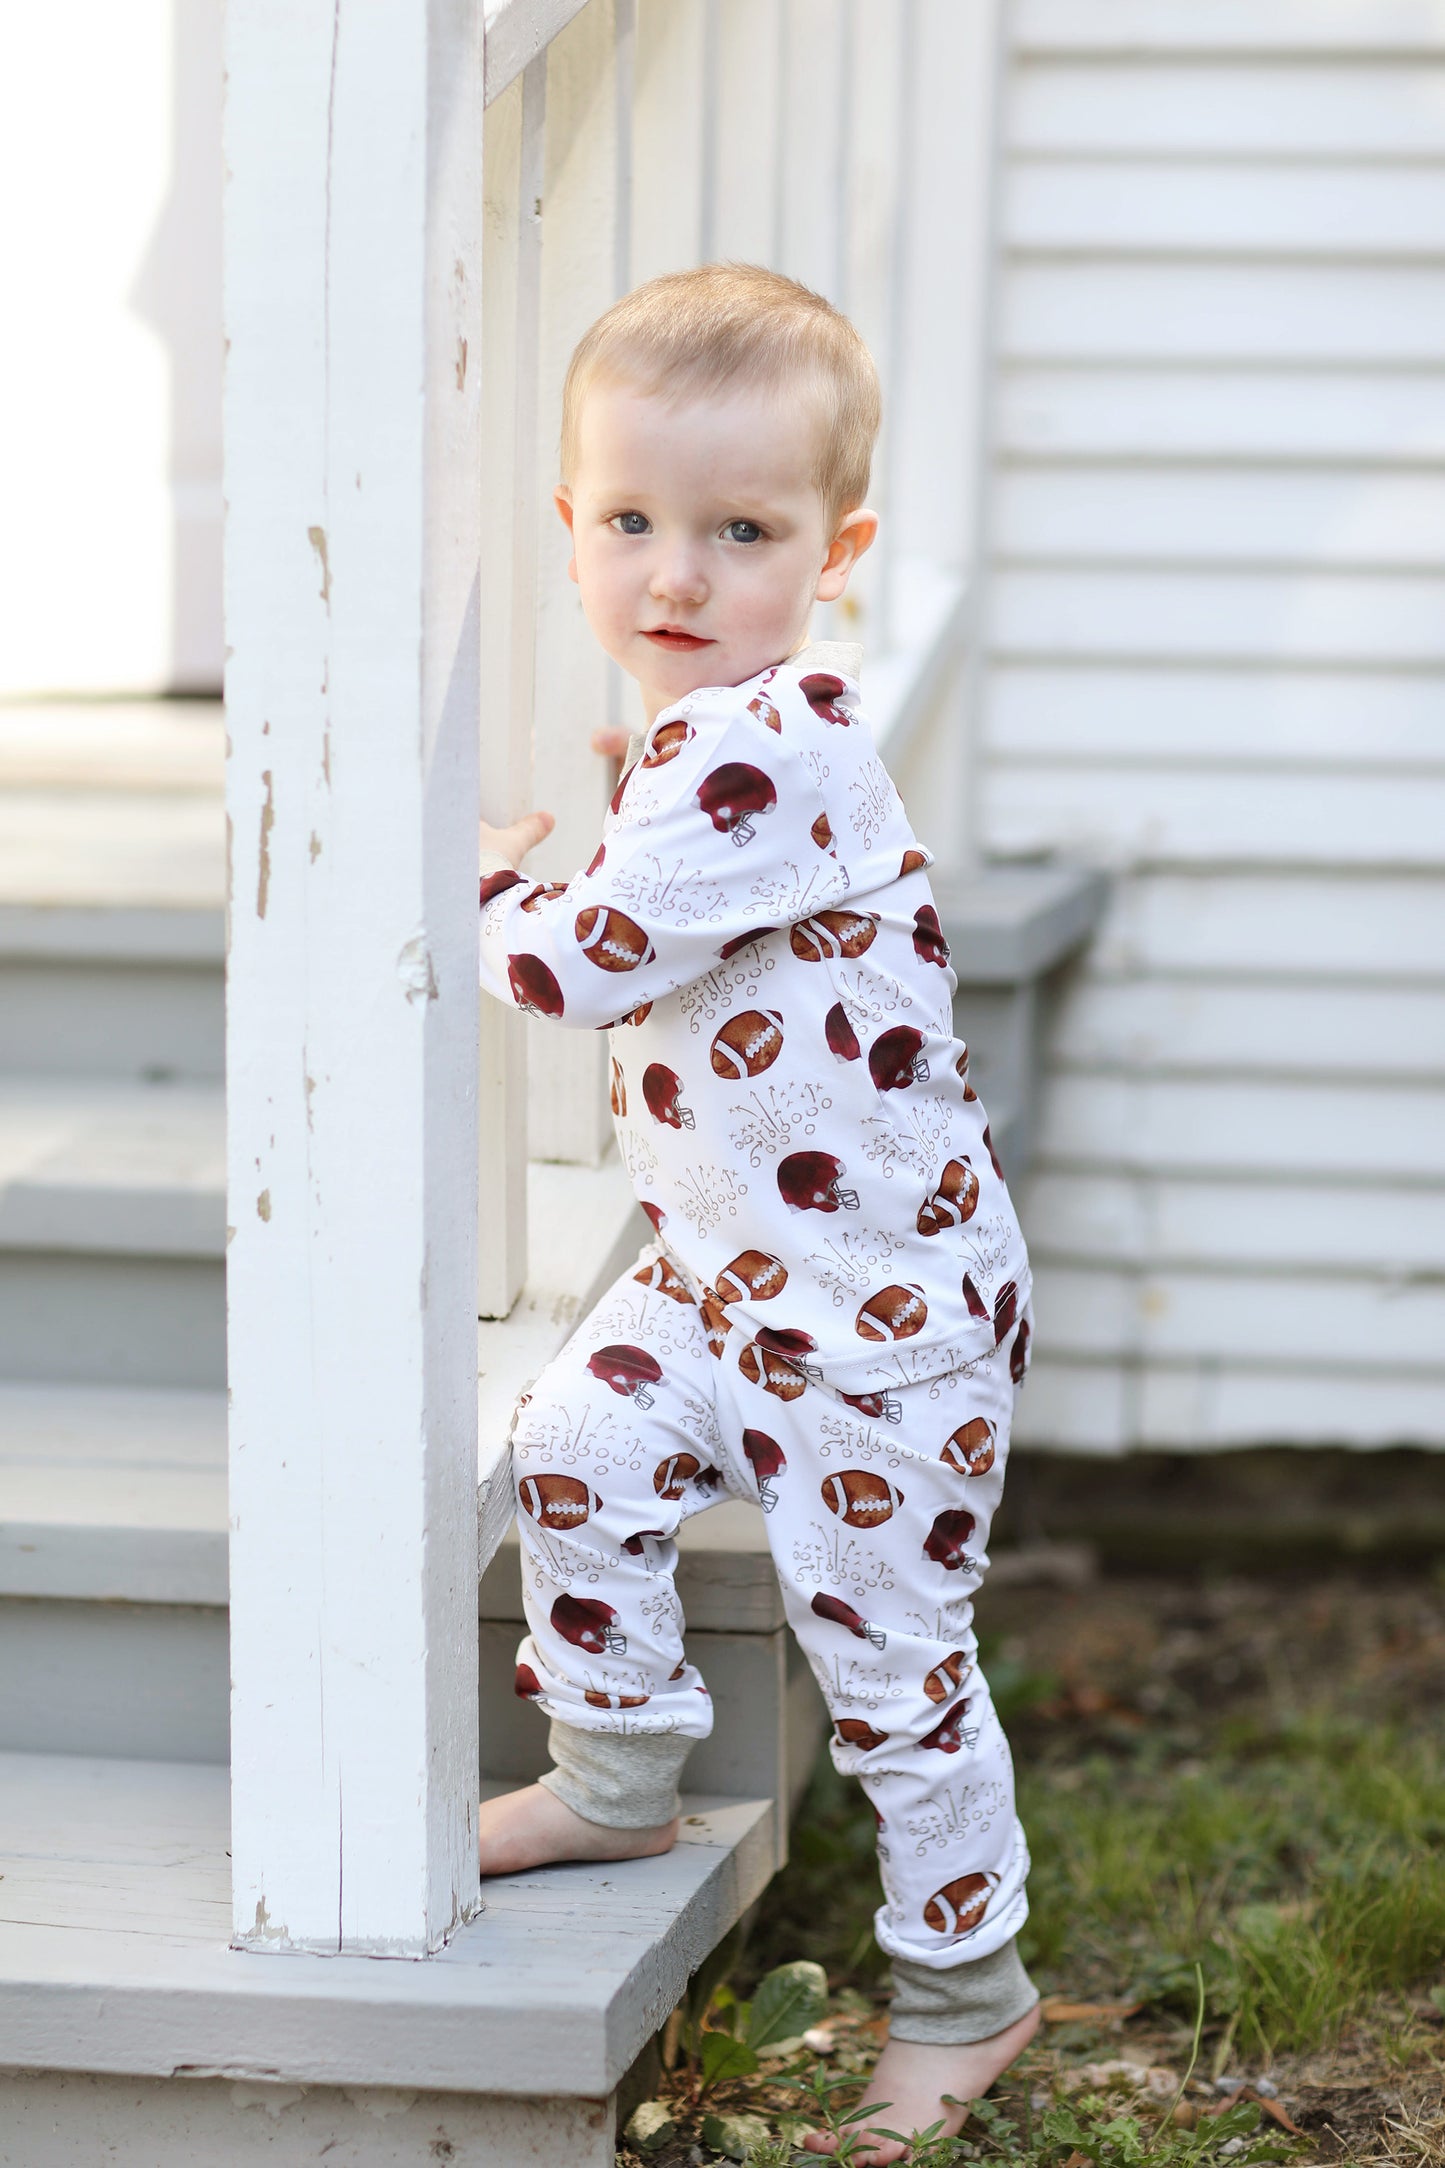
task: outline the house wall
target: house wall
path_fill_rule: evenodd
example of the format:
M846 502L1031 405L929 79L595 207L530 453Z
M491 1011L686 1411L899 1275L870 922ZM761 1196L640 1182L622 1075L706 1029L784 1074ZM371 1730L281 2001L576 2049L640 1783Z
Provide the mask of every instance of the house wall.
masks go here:
M1059 850L1107 863L1118 875L1107 927L1064 993L1049 1039L1041 1157L1025 1201L1038 1278L1039 1361L1022 1412L1028 1441L1089 1453L1271 1442L1445 1443L1445 372L1445 7L1363 0L1016 0L1008 16L987 466L979 735L981 842L996 857Z

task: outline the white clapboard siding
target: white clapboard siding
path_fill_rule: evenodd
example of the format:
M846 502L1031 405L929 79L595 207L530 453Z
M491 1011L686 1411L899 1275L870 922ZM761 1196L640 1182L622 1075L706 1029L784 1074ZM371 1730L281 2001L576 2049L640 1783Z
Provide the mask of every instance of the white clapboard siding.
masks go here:
M1445 3L1426 0L1012 0L1003 73L992 366L984 429L977 803L983 847L1002 857L1063 850L1110 866L1116 881L1104 926L1047 1020L1038 1160L1024 1203L1038 1278L1038 1359L1020 1417L1025 1440L1088 1452L1300 1442L1445 1444L1445 253Z

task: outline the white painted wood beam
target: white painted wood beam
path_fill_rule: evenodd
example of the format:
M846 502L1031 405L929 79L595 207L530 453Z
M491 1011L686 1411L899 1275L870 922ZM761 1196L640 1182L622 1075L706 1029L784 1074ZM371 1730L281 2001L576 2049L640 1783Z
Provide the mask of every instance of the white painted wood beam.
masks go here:
M232 850L229 1078L234 1917L236 1940L254 1947L417 1956L435 1948L477 1905L475 1209L477 1010L475 817L478 803L482 61L480 0L376 11L355 0L232 0L227 23L227 596Z

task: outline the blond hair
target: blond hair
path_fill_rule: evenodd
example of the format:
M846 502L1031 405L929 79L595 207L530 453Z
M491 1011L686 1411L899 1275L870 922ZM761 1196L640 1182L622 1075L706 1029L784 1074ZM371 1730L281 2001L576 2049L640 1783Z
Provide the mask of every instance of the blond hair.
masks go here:
M626 382L646 392L683 397L715 394L739 382L775 387L802 381L819 415L813 478L821 494L830 532L844 513L864 503L882 413L877 369L865 343L849 320L811 289L765 267L728 262L659 276L632 290L595 321L574 349L564 386L561 444L561 478L570 483L577 462L580 415L588 391L599 380Z

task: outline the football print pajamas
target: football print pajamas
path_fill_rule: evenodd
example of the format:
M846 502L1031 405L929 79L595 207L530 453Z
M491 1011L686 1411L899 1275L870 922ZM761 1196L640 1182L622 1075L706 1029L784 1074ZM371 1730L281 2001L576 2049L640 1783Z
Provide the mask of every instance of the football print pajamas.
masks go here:
M856 650L816 647L736 688L702 688L659 714L614 796L596 857L570 884L542 884L502 867L482 881L482 984L502 1001L579 1028L611 1028L611 1096L621 1154L658 1241L611 1290L520 1405L513 1434L527 1619L516 1684L571 1735L681 1743L712 1729L705 1684L686 1658L673 1575L680 1524L729 1492L759 1501L791 1624L817 1677L834 1722L833 1760L861 1781L877 1816L884 1901L874 1924L920 2014L902 2037L981 2038L929 2019L928 1981L1010 1955L1003 2024L1035 1999L1011 1949L1026 1909L1027 1847L1015 1812L1010 1754L977 1663L971 1617L1030 1338L1028 1260L951 1017L954 983L920 848L875 748L858 696Z

